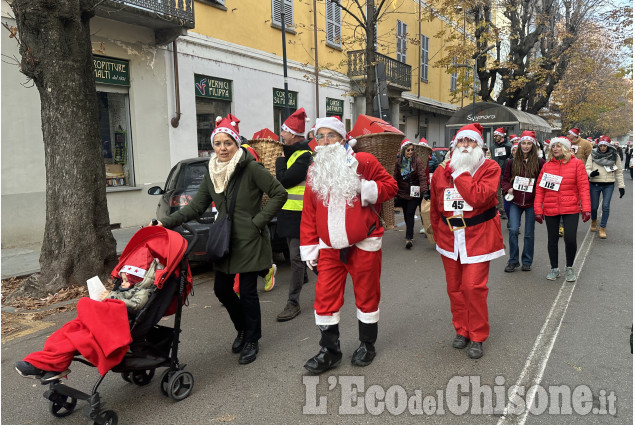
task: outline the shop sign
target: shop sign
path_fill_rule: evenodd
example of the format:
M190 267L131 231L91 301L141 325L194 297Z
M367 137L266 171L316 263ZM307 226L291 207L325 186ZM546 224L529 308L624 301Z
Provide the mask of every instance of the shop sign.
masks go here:
M475 116L471 114L467 115L467 121L477 122L490 121L494 121L496 120L496 116L495 114L485 115L477 115Z
M228 80L195 74L195 96L232 102L231 80Z
M286 107L285 98L285 93L284 89L273 88L273 101L274 107ZM288 98L289 100L288 105L290 109L297 109L297 92L288 91Z
M344 111L344 102L343 100L328 98L327 96L326 101L326 113L329 114L333 114L342 116Z
M124 86L130 86L129 69L129 61L97 55L93 55L93 64L95 80L96 83Z

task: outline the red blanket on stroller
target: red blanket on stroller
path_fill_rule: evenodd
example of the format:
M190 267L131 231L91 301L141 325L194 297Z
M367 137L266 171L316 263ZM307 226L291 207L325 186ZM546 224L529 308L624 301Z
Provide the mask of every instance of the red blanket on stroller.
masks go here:
M75 353L78 352L94 365L102 376L115 366L121 362L132 341L126 307L122 300L106 299L101 302L85 297L80 299L77 305L77 317L52 334L45 343L43 351L31 353L23 359L36 367L48 371L63 371L69 366Z

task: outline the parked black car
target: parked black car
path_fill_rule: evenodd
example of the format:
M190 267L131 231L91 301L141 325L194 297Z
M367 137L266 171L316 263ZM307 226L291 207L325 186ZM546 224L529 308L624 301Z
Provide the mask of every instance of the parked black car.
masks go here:
M209 157L199 157L180 161L171 169L163 189L159 186L154 186L148 189L148 195L161 195L156 212L157 219L159 220L187 205L195 195L208 169ZM187 223L198 236L196 245L188 257L188 261L206 261L206 247L210 225L214 222L217 212L212 203L201 217ZM288 260L288 249L285 239L277 238L275 232L278 219L274 218L269 224L269 230L273 252L281 252ZM177 226L174 230L183 236L188 242L193 239L193 235L181 226Z

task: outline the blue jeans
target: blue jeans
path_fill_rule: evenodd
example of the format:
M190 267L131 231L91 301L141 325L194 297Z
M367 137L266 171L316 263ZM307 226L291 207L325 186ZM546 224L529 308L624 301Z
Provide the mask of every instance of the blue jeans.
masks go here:
M522 257L522 265L531 265L533 261L534 249L534 240L535 216L533 207L522 208L512 202L510 204L509 227L509 236L510 254L509 263L514 264L518 263L519 253L518 237L520 228L521 216L525 212L524 243Z
M605 228L609 217L611 200L614 189L614 184L602 185L590 183L591 211L591 216L592 220L597 220L597 210L599 206L599 199L601 193L602 195L602 215L600 227Z

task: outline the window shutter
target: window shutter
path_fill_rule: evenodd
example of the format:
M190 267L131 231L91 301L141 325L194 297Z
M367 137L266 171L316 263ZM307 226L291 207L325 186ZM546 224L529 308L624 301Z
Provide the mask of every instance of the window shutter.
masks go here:
M293 28L293 0L272 0L272 22L277 25L282 26L281 19L281 13L284 7L285 18L286 24L286 28Z
M404 22L397 20L397 60L403 63L407 62L406 61L406 40L407 26Z
M421 71L421 79L424 81L428 81L428 66L429 38L423 35L421 37L421 65L420 63Z
M326 19L327 37L327 41L332 44L341 45L341 18L340 7L335 3L329 0L326 0Z

